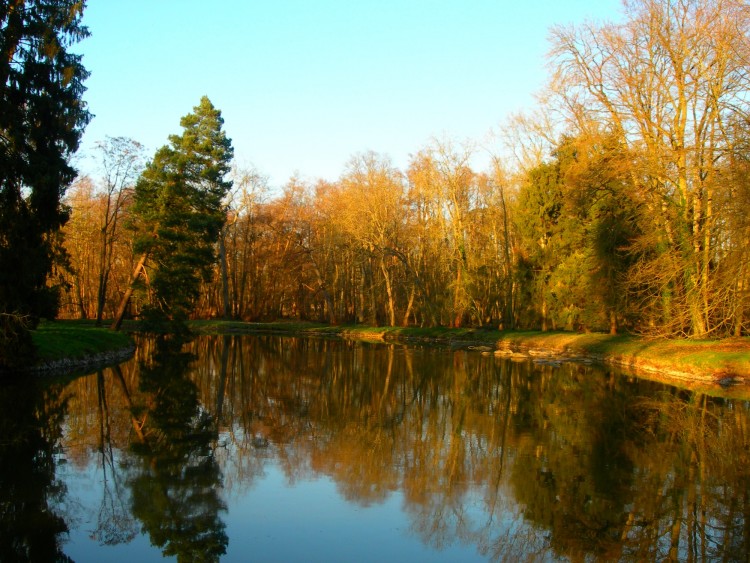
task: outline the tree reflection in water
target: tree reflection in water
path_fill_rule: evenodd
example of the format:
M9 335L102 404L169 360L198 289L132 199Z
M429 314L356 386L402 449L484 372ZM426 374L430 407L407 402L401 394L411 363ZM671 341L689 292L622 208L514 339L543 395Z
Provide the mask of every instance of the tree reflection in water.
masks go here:
M473 544L490 559L523 559L544 553L579 560L592 556L602 560L711 559L745 560L750 551L748 402L717 399L622 376L598 368L579 365L550 366L514 363L468 352L285 338L260 338L240 340L203 339L194 345L199 358L218 358L231 346L221 385L226 431L237 441L237 451L248 451L259 432L270 439L291 478L304 471L331 476L345 498L363 505L381 501L393 491L402 491L415 533L437 548L457 542ZM194 374L203 404L214 404L218 388L210 368L217 360L198 362Z
M59 442L66 406L61 386L54 385L44 388L30 377L19 381L4 381L0 387L0 561L69 561L60 548L68 528L62 516L54 507L64 501L65 485L55 477L56 460L55 452Z
M127 484L129 504L142 529L164 553L216 559L227 547L223 498L252 499L252 485L262 480L269 463L284 472L288 483L327 476L345 499L363 506L378 505L398 493L413 535L434 548L462 545L490 560L566 559L639 561L644 560L745 561L750 550L750 405L746 400L718 398L619 375L601 368L569 364L559 367L513 362L473 352L304 338L297 337L200 337L186 347L193 356L182 353L175 342L163 341L141 348L141 362L107 373L99 384L106 392L106 409L91 377L70 383L71 405L66 424L79 435L107 436L121 457L119 480ZM107 431L91 422L95 411L108 418Z
M182 351L183 342L176 338L160 337L151 356L141 367L139 388L142 403L133 406L133 415L140 420L137 437L130 445L137 459L129 471L128 485L132 492L132 511L150 537L153 544L161 548L164 555L177 556L179 560L215 561L226 551L227 539L224 523L218 515L226 509L219 495L221 473L213 455L212 443L216 431L212 419L198 402L196 385L186 375L193 355Z

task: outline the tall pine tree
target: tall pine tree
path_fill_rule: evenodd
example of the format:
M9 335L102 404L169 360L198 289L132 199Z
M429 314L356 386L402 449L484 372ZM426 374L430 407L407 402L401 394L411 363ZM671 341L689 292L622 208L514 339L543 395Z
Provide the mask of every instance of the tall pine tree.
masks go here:
M153 318L179 323L189 314L193 300L197 297L201 279L209 278L215 259L215 247L226 217L222 201L233 184L225 178L230 170L233 148L223 129L222 113L204 96L192 112L181 119L182 134L169 136L170 144L159 149L144 171L136 185L134 211L137 229L136 248L147 256L148 277L153 298L147 313Z
M34 327L40 318L55 316L57 308L57 292L46 285L56 251L55 234L68 218L68 214L60 199L77 174L68 159L77 150L83 129L91 118L82 99L83 82L88 75L79 56L70 52L69 48L89 34L81 22L85 2L78 0L8 0L0 2L0 369L21 364L32 351L28 329Z

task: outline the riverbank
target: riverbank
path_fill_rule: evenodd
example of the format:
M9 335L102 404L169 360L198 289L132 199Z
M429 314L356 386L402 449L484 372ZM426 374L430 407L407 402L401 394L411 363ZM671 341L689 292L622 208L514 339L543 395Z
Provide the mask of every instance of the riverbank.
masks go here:
M135 345L131 337L127 334L93 326L92 322L66 321L43 321L36 330L32 331L32 339L37 350L38 361L28 369L34 373L55 373L94 369L121 362L132 357L135 351Z
M241 334L246 333L260 333L295 334L430 344L475 350L518 359L529 358L538 362L558 363L563 361L596 362L620 366L639 375L662 381L686 384L716 385L727 386L740 384L750 386L750 338L719 340L683 340L647 339L630 335L613 335L598 333L547 332L531 331L503 331L469 328L454 329L444 328L334 326L297 322L247 323L228 321L196 321L191 324L191 329L199 333Z

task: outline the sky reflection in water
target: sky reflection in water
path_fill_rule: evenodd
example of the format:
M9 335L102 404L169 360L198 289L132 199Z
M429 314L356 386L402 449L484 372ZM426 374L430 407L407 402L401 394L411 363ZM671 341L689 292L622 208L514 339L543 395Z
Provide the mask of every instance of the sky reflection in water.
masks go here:
M354 561L371 562L392 561L486 561L470 546L454 546L441 550L425 545L411 529L409 519L403 511L403 497L396 491L381 503L365 507L345 501L330 478L324 477L290 483L275 462L269 461L264 468L264 474L251 488L240 495L227 499L226 530L229 541L223 561L303 561L307 562ZM71 489L70 494L81 508L76 524L64 546L64 552L76 561L149 561L162 558L159 549L151 546L147 535L138 535L128 543L103 547L90 537L96 526L94 510L100 503L101 490L95 485L101 473L93 466L66 476L68 482L78 481L80 485Z

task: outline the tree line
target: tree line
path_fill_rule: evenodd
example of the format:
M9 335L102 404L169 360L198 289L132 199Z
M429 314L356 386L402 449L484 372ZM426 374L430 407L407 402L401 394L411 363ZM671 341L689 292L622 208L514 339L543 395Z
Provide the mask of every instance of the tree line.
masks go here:
M747 332L750 191L747 182L747 10L737 1L692 2L645 0L625 4L625 22L553 28L550 60L553 70L546 99L536 115L518 117L505 126L505 137L516 158L495 156L488 171L472 170L472 149L447 141L435 141L414 154L405 170L396 169L387 156L371 152L354 155L337 181L304 182L294 177L274 196L261 175L252 170L234 170L223 201L225 217L212 246L218 259L211 262L207 246L204 265L213 264L182 308L185 314L254 320L292 317L330 322L387 325L490 325L505 328L636 331L667 336L740 336ZM152 306L160 268L152 268L157 278L131 312ZM79 315L87 308L81 296L95 294L83 279L75 279ZM138 254L127 247L125 264ZM169 293L181 284L173 279Z
M674 337L744 336L748 331L750 215L748 93L748 10L740 0L632 0L624 3L622 21L554 27L550 32L549 83L535 112L511 117L501 130L501 145L485 171L472 168L474 149L446 140L433 142L415 152L405 169L397 169L386 155L369 152L353 156L337 180L308 182L294 177L278 192L255 170L231 166L233 153L219 110L205 97L181 122L182 129L144 165L143 149L132 139L108 138L99 147L102 177L74 179L67 160L88 117L80 97L59 102L79 110L54 146L62 149L53 174L33 176L22 164L48 154L31 141L2 153L18 160L3 177L2 318L37 318L59 312L61 316L103 319L138 315L175 324L189 317L218 317L253 320L288 317L332 322L389 325L471 325L516 328L629 331ZM2 97L7 106L28 63L12 58ZM78 59L69 54L65 68L75 80L67 82L75 95L86 74ZM76 19L71 22L59 31L78 39L86 34ZM47 35L29 57L48 61ZM18 120L5 119L1 130L9 140ZM3 14L4 35L14 20L13 10ZM6 341L18 325L3 321Z

